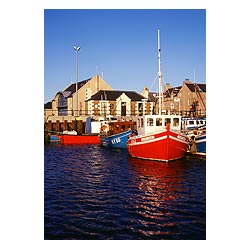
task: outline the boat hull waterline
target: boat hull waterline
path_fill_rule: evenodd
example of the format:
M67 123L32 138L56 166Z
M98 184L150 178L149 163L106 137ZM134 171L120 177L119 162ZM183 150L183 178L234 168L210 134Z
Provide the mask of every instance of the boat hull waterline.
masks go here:
M169 161L181 158L185 155L189 144L189 139L186 135L176 131L170 129L169 125L167 128L162 131L149 134L146 134L138 136L131 137L128 141L127 145L129 153L132 157L151 160L168 162Z

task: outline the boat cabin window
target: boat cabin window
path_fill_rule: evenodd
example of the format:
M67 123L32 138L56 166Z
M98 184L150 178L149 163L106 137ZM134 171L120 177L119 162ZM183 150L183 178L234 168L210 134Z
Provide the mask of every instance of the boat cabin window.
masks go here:
M167 124L171 124L171 118L165 118L165 122L164 126L167 126Z
M189 123L189 125L194 125L194 121L190 120Z
M156 118L156 126L162 126L162 118Z
M179 126L179 118L173 118L173 126Z
M199 125L199 121L197 119L196 124L197 125Z
M147 118L147 126L153 126L153 118Z

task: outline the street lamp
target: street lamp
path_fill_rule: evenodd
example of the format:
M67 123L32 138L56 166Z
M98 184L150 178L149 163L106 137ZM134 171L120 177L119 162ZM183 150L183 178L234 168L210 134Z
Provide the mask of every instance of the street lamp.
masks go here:
M75 46L73 47L76 52L76 103L77 117L78 115L78 52L80 49L79 45L78 47Z

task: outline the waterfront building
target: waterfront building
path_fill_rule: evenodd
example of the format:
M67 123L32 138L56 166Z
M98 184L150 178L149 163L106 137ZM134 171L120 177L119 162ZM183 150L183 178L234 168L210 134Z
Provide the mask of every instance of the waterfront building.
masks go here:
M133 116L157 113L158 108L158 93L150 92L148 88L144 87L143 91L139 94L134 91L113 90L110 85L103 80L97 73L94 77L78 82L78 91L76 92L76 84L74 83L69 84L66 88L56 94L52 101L45 104L44 107L44 121L46 122L50 120L54 121L73 120L77 117L83 120L88 116L109 116L107 115L122 117L129 116ZM173 87L169 84L165 84L164 87L162 113L179 114L183 116L206 116L206 84L193 83L186 78L183 82L182 86ZM78 99L78 106L76 104L76 100ZM75 96L78 92L78 98Z
M182 86L172 87L169 83L164 85L163 98L162 109L162 113L176 114L180 114L184 116L206 116L206 84L196 83L192 83L188 78L184 80ZM159 99L158 96L159 94L155 92L150 92L148 88L144 87L143 91L141 93L147 100L153 102L153 113L158 113L158 103Z
M57 92L54 98L51 103L51 109L47 109L49 104L45 104L45 117L51 116L60 117L65 116L69 117L70 116L74 117L77 116L83 116L88 114L88 107L86 102L89 98L100 90L112 90L111 86L106 82L97 74L94 77L78 82L78 89L76 89L76 83L70 83L66 88L61 91Z
M95 116L101 116L99 115L106 116L110 115L113 116L119 116L121 117L142 115L147 114L152 114L154 106L154 102L150 101L143 96L134 91L112 90L100 90L95 94L87 101L88 109L88 115Z
M130 116L128 117L139 115L148 114L152 114L154 107L154 100L150 97L146 98L134 91L112 90L111 86L106 82L97 74L94 77L78 82L78 91L76 91L76 84L74 83L69 84L66 88L61 91L57 92L52 101L45 104L44 107L44 118L45 122L50 121L54 122L58 121L63 122L64 120L71 121L76 119L85 120L87 116L105 116L109 115L121 117ZM76 105L76 100L78 99L78 105ZM78 98L75 97L78 93Z
M182 86L172 87L169 85L164 89L164 93L163 108L167 111L171 113L181 114L184 116L206 116L206 84L197 83L193 83L186 78L183 82Z

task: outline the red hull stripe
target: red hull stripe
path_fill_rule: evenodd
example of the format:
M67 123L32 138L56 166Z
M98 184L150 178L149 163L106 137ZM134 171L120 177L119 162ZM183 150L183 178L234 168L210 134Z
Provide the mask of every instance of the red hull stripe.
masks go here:
M177 141L180 142L187 144L189 143L189 142L185 140L185 141L170 135L169 138ZM186 139L186 138L185 137L185 139Z
M133 142L133 138L131 144L129 145L137 145L151 143L166 139L167 139L167 136L161 136L163 137L156 138L148 139L144 141L137 141Z

